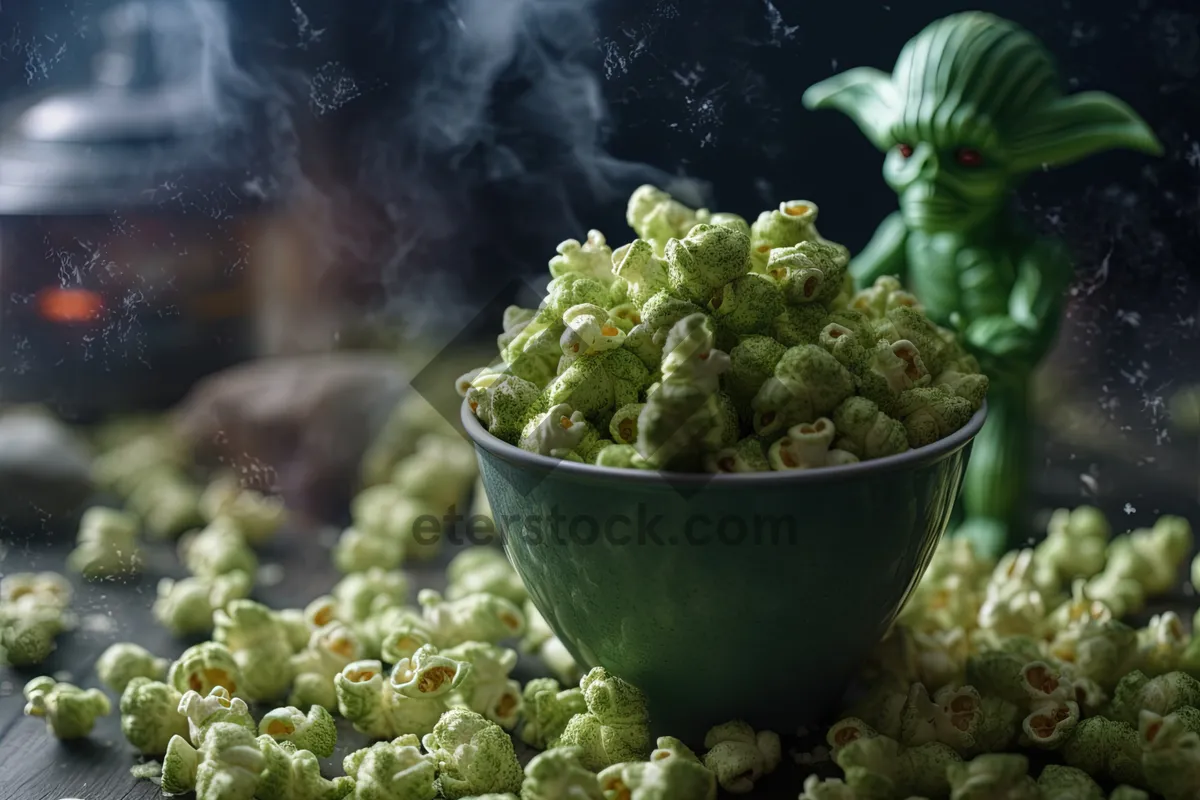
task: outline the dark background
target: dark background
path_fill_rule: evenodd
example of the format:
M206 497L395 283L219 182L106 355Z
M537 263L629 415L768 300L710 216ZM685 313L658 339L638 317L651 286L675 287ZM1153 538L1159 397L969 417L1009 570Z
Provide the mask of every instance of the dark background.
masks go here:
M1164 466L1168 444L1195 457L1196 444L1171 433L1166 404L1173 390L1200 377L1200 10L1194 0L1011 0L971 4L907 0L823 4L777 0L232 0L230 21L237 76L249 76L260 94L286 111L284 125L299 138L297 168L339 214L327 276L369 313L381 312L413 329L449 337L516 278L528 276L539 286L556 243L600 227L616 246L631 237L623 222L624 198L638 183L687 176L704 183L711 206L749 216L784 199L805 198L820 204L822 233L858 250L896 201L880 177L881 158L849 120L834 112L806 112L798 101L807 85L858 64L889 69L904 41L937 16L974 7L1027 25L1056 55L1069 90L1108 90L1131 104L1157 130L1166 150L1162 158L1115 151L1029 180L1018 199L1036 225L1069 241L1077 257L1077 274L1059 347L1045 371L1053 409L1069 415L1046 422L1064 441L1064 450L1046 454L1084 475L1095 452L1117 453L1137 467ZM102 0L0 0L0 91L6 99L84 79Z

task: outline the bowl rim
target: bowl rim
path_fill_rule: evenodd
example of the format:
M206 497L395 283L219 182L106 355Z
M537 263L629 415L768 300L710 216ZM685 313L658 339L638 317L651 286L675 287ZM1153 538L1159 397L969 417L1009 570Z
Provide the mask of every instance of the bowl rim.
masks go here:
M869 477L882 473L915 468L940 460L969 445L984 425L988 409L986 400L961 428L934 443L893 455L850 464L807 470L772 471L733 473L697 473L631 469L568 461L523 450L498 438L485 429L472 412L464 398L460 411L463 427L475 446L502 460L524 467L532 467L547 471L560 471L564 474L638 483L681 485L732 486L748 484L759 485L807 485Z

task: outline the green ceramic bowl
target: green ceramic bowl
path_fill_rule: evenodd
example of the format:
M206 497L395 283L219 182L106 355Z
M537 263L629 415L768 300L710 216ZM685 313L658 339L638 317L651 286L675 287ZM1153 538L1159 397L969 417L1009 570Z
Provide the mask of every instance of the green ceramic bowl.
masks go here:
M950 518L972 442L985 420L986 405L957 433L931 445L888 458L813 471L702 475L623 470L562 461L520 450L489 434L464 405L462 420L476 447L486 493L507 552L537 608L581 666L601 666L643 689L649 700L653 732L699 743L710 726L734 719L786 734L831 714L849 680L885 632L922 575Z

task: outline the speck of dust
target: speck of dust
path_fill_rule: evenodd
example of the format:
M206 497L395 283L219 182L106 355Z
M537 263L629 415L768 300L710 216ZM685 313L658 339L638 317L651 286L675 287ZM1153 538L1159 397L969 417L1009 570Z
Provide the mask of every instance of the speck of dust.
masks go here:
M1136 508L1132 504L1127 502L1124 506L1123 510L1127 515L1131 515L1136 513Z

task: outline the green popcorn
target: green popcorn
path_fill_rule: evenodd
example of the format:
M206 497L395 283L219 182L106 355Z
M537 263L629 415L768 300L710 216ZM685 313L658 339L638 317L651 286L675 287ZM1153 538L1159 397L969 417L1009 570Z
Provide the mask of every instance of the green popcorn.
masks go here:
M363 653L363 646L358 636L351 627L339 622L334 622L314 631L306 648L290 657L289 664L294 675L292 691L288 699L288 704L305 710L316 704L330 710L338 706L334 682L335 676L347 665L361 658Z
M833 444L835 448L852 454L861 459L873 459L898 454L909 449L907 432L902 422L884 413L877 405L867 398L855 395L847 398L833 410L832 421L838 435Z
M515 753L512 741L499 725L468 709L452 708L443 714L431 732L423 737L422 744L438 765L438 785L443 797L449 800L455 800L487 792L514 792L520 790L523 779L523 771Z
M1126 785L1121 785L1116 787L1109 796L1109 800L1150 800L1150 795L1146 792L1140 789Z
M515 375L508 374L500 377L477 397L468 392L468 400L473 411L493 435L506 441L514 442L527 421L532 415L531 410L539 400L540 391L537 385Z
M1055 764L1051 764L1044 767L1037 781L1037 786L1043 797L1065 800L1104 800L1105 796L1101 788L1087 773L1072 767Z
M571 718L559 739L558 746L572 746L581 748L581 764L595 772L618 762L642 760L649 750L648 716L644 696L637 688L614 676L601 667L595 667L583 677L580 685L588 711Z
M233 600L247 598L253 586L252 573L236 570L226 574L210 577L194 577L178 580L163 578L157 585L157 596L152 609L156 620L178 637L209 633L213 630L215 610L223 607Z
M764 448L764 442L760 437L752 435L740 440L732 446L723 448L712 453L706 457L706 470L713 473L755 472L771 470L771 466Z
M1112 610L1105 604L1092 598L1087 591L1086 580L1079 578L1071 581L1071 596L1053 610L1047 618L1044 625L1048 636L1052 633L1059 633L1074 627L1080 627L1089 622L1107 623L1113 620ZM1057 569L1038 559L1036 548L1034 554L1034 583L1052 585L1058 583Z
M569 273L574 273L600 281L611 282L613 275L612 269L613 255L603 234L597 230L590 230L584 243L571 238L559 244L556 250L557 255L549 261L549 272L555 279Z
M67 566L87 579L92 580L134 574L140 570L141 556L135 540L139 529L137 518L130 514L110 508L97 506L88 509L82 514L76 548L67 556Z
M666 381L648 396L646 404L639 416L637 450L639 457L648 465L658 469L686 471L699 468L708 455L721 449L726 439L726 411L717 395L686 382Z
M1181 619L1173 611L1152 617L1147 627L1137 632L1138 649L1136 657L1136 663L1141 671L1152 676L1162 675L1177 669L1189 642L1189 637Z
M601 451L614 444L611 439L601 438L596 432L594 428L590 428L583 438L578 450L577 454L583 463L595 463L596 459Z
M902 341L909 341L916 347L927 370L933 375L941 374L951 353L938 327L920 312L911 308L902 306L888 310L883 318L875 322L872 327L876 338L885 340L892 344Z
M716 322L722 329L738 334L759 334L769 332L784 308L785 295L792 289L788 283L782 288L768 277L754 273L746 273L716 289L709 301Z
M1020 731L1023 712L1018 705L998 697L987 695L983 695L980 702L980 722L974 734L975 742L974 752L994 752L1006 750L1013 745Z
M850 307L876 320L884 319L889 311L898 308L919 308L919 303L912 294L904 290L900 281L894 276L886 275L878 277L872 285L855 293L850 301Z
M617 408L637 400L642 387L646 384L649 372L639 358L629 350L617 349L577 359L547 387L543 401L551 406L564 403L581 412L598 427L607 429L609 418Z
M211 523L221 516L232 521L241 532L248 543L254 546L259 546L268 542L286 521L287 511L281 498L268 496L254 490L243 488L235 475L225 475L210 483L200 496L199 507L204 518Z
M522 695L520 684L509 677L518 660L517 651L477 642L467 642L441 651L442 656L471 665L456 691L456 703L464 706L506 729L514 728L521 713Z
M1116 570L1107 567L1086 583L1087 594L1094 599L1102 602L1109 607L1115 617L1122 617L1139 612L1144 608L1146 600L1145 590L1138 580L1124 576Z
M401 538L364 532L351 527L345 529L340 536L333 551L334 564L340 573L347 574L363 571L375 567L391 570L398 568L404 560L405 540Z
M390 712L393 695L389 684L385 681L383 664L377 660L360 660L348 664L334 679L338 711L346 719L351 722L355 730L372 739L389 739L395 737L396 732Z
M968 401L974 410L980 408L986 398L990 383L988 377L978 372L966 373L951 369L944 369L940 372L935 374L931 385L942 390Z
M470 641L494 644L502 640L523 635L525 629L525 620L521 609L504 598L484 593L469 595L456 600L445 600L437 591L426 589L421 591L418 597L426 621L433 632L438 646L449 647Z
M546 413L535 415L527 424L517 445L523 450L562 459L568 457L579 449L589 426L583 412L574 410L569 404L563 403L552 406Z
M820 304L788 305L774 322L771 331L776 340L788 347L816 344L819 340L821 332L830 322L829 312Z
M107 648L97 660L95 669L100 682L117 694L122 694L132 679L136 677L142 677L155 681L160 681L165 678L169 661L156 656L137 644L129 643L116 643Z
M402 606L409 592L409 580L402 571L375 568L345 576L334 587L332 593L337 602L337 617L348 622L361 622L387 606Z
M782 202L778 209L762 212L751 226L751 238L756 246L769 246L770 248L789 247L804 241L819 241L819 236L815 228L818 209L814 203L802 200L795 200Z
M1111 691L1137 658L1137 633L1127 625L1116 620L1094 621L1089 620L1069 627L1055 636L1048 648L1050 654L1059 660L1071 663L1077 675L1094 680L1104 691Z
M638 418L646 403L629 403L617 409L614 413L609 424L609 431L613 443L625 445L631 445L636 442L638 429Z
M258 566L258 558L248 545L239 527L230 519L221 517L215 520L199 532L184 537L180 543L180 559L194 576L211 578L235 571L255 574Z
M1023 704L1028 702L1029 695L1024 686L1024 668L1028 661L1013 653L996 650L984 650L967 658L966 677L968 683L978 689L982 694L995 696L1010 702Z
M669 758L657 761L624 763L610 766L601 771L597 777L602 791L616 797L627 797L631 800L716 800L717 783L715 775L699 762Z
M566 797L575 800L606 800L596 775L586 766L583 749L571 746L557 746L535 756L526 767L520 794L521 800L561 800Z
M497 346L499 355L505 353L519 334L532 322L537 312L533 309L526 309L515 306L509 306L504 313L503 332L497 336ZM464 397L472 381L483 370L477 369L469 372L460 378L457 386L460 396Z
M193 745L200 746L207 731L213 724L224 723L238 725L253 733L256 732L256 727L247 705L241 698L232 697L228 690L221 686L215 686L205 697L194 691L188 691L182 695L178 709L188 719L189 737Z
M444 656L433 646L423 646L410 658L399 661L393 668L388 681L391 691L389 713L394 730L401 733L423 736L433 731L436 723L449 708L450 695L458 689L471 669L469 664Z
M1145 778L1142 767L1142 751L1137 729L1131 724L1096 716L1081 720L1070 738L1060 751L1067 765L1080 769L1094 776L1106 776L1114 781L1144 784Z
M622 303L611 307L607 310L607 314L610 320L627 335L637 325L641 322L641 314L638 305L631 303Z
M1146 710L1165 716L1188 706L1200 707L1200 681L1183 672L1173 672L1150 678L1138 670L1133 670L1123 677L1117 685L1106 716L1132 725L1136 723L1142 710Z
M776 367L786 351L786 347L768 336L751 335L742 338L729 354L729 367L722 377L723 388L733 400L740 417L748 423L752 417L751 403L765 381L773 376Z
M1057 701L1036 703L1033 711L1022 721L1023 742L1041 749L1059 749L1068 741L1080 719L1080 709L1075 701Z
M169 469L154 472L144 478L128 496L126 507L141 517L144 528L151 537L158 539L175 538L203 523L203 516L200 510L201 490L193 484L183 475Z
M181 737L173 737L163 761L161 786L164 794L179 794L194 790L197 800L253 800L266 764L253 733L238 725L218 722L208 729L200 748L194 748Z
M836 757L837 753L852 742L862 738L868 738L880 735L876 729L859 718L852 716L844 718L833 724L827 732L825 738L832 754Z
M773 443L768 450L767 457L771 468L775 470L786 470L809 469L855 463L859 460L857 456L842 450L830 449L836 432L832 421L824 416L810 423L800 423L789 428L786 435Z
M649 468L638 452L637 447L633 445L614 444L607 446L598 453L594 463L599 466L618 468Z
M259 779L255 796L256 800L340 800L350 795L356 789L354 780L345 776L329 780L322 776L317 755L305 749L296 750L288 744L283 746L270 736L260 735L257 740L259 748L264 760L264 768Z
M803 422L811 422L830 413L854 392L854 382L851 374L821 347L813 345L801 345L787 350L777 364L774 375L763 384L751 403L754 429L757 434L768 435Z
M715 348L715 335L712 321L702 314L692 314L680 320L672 327L666 336L661 371L663 382L685 382L706 391L716 392L720 384L720 376L729 369L730 356Z
M901 417L900 397L905 391L915 388L924 388L931 380L914 345L904 340L892 344L880 339L874 346L864 351L865 355L859 360L857 368L852 368L858 394L873 401L886 413L895 417ZM942 396L951 399L943 401L958 406L969 403L938 388L930 398L943 403ZM911 399L921 399L920 395Z
M538 750L555 746L567 724L574 715L586 713L587 707L582 691L577 686L563 689L558 681L552 678L535 678L526 684L522 693L522 710L524 722L520 734L522 741Z
M454 438L438 435L425 435L418 441L415 452L399 461L393 471L391 482L407 497L413 498L440 509L457 503L470 488L478 474L478 470L473 447L461 438Z
M609 315L607 309L589 304L570 307L563 315L564 330L559 340L559 346L563 356L572 357L590 355L618 348L624 343L626 333Z
M433 634L424 624L413 621L389 627L389 632L383 637L380 649L382 658L386 663L394 664L403 659L409 658L422 646L432 644Z
M183 468L188 461L188 455L179 442L166 437L151 435L140 435L97 454L92 464L92 477L98 486L107 489L124 498L128 498L139 486L149 478L164 471L177 471Z
M676 296L667 290L661 290L651 297L642 305L640 326L649 332L655 344L662 345L669 331L681 320L694 314L705 314L701 304L708 302L706 298L698 304ZM632 347L637 341L631 342L633 338L632 332L626 342L630 342Z
M214 612L214 640L229 648L242 671L243 679L242 694L253 701L269 701L284 695L292 682L291 664L283 655L294 653L288 631L276 613L265 606L250 600L240 599L232 601L224 608Z
M436 764L432 756L421 753L419 740L414 736L402 736L390 742L381 742L350 754L342 761L345 773L356 782L354 800L434 800L438 795Z
M321 758L329 758L333 753L337 738L336 723L329 711L322 706L314 705L306 714L295 707L278 708L266 713L260 721L257 730L259 734L278 742L288 742L298 749L308 751Z
M968 401L934 388L914 388L902 392L897 400L897 415L904 424L910 446L916 448L935 442L964 426L975 411Z
M828 306L832 306L837 298L844 293L853 294L853 282L845 280L849 277L847 270L850 259L848 249L841 245L822 240L808 240L779 251L790 255L794 253L797 257L788 259L783 265L794 269L798 267L820 270L821 281L813 299ZM846 287L850 287L850 291L846 292ZM772 257L777 251L772 251Z
M668 194L654 186L642 185L632 193L627 206L626 221L641 239L652 243L656 252L661 256L670 238L679 238L688 233L700 221L696 212L675 200Z
M192 691L206 697L215 688L222 687L232 696L238 696L243 680L242 672L231 652L224 645L214 642L203 642L186 649L168 669L167 683L182 693Z
M840 779L833 778L822 779L815 775L808 775L803 785L799 800L859 800L858 794Z
M446 599L453 601L472 594L483 593L491 594L505 599L519 607L525 603L528 594L520 578L502 550L491 546L473 546L460 552L447 564L446 575L448 583Z
M654 295L669 288L666 265L655 252L654 244L642 239L638 239L617 249L612 256L612 272L626 283L628 300L639 309Z
M177 736L187 739L190 735L188 717L178 709L183 696L169 685L142 677L134 677L129 681L120 697L119 705L121 730L128 741L143 754L149 756L160 756L164 754L172 738Z
M1143 767L1149 788L1162 795L1168 800L1188 800L1195 796L1195 788L1200 785L1200 734L1189 728L1178 714L1163 716L1145 710L1139 717L1139 738L1143 751Z
M25 685L23 693L27 702L24 708L24 715L45 718L49 734L59 739L64 740L84 738L93 730L96 719L111 712L111 705L107 697L98 689L85 690L68 683L60 683L49 677L42 676L33 679Z
M697 212L699 222L704 222L716 226L724 226L736 231L749 238L750 234L750 225L744 218L736 214L725 212L710 213L702 209Z
M995 797L1002 797L1008 800L1042 800L1036 783L1028 773L1029 769L1028 759L1022 754L981 754L968 762L951 764L947 768L947 778L950 785L950 797L954 800L984 800Z
M825 294L827 278L823 270L814 263L796 247L773 248L769 254L765 273L781 288L786 302L791 305L801 305L809 303L821 302Z

